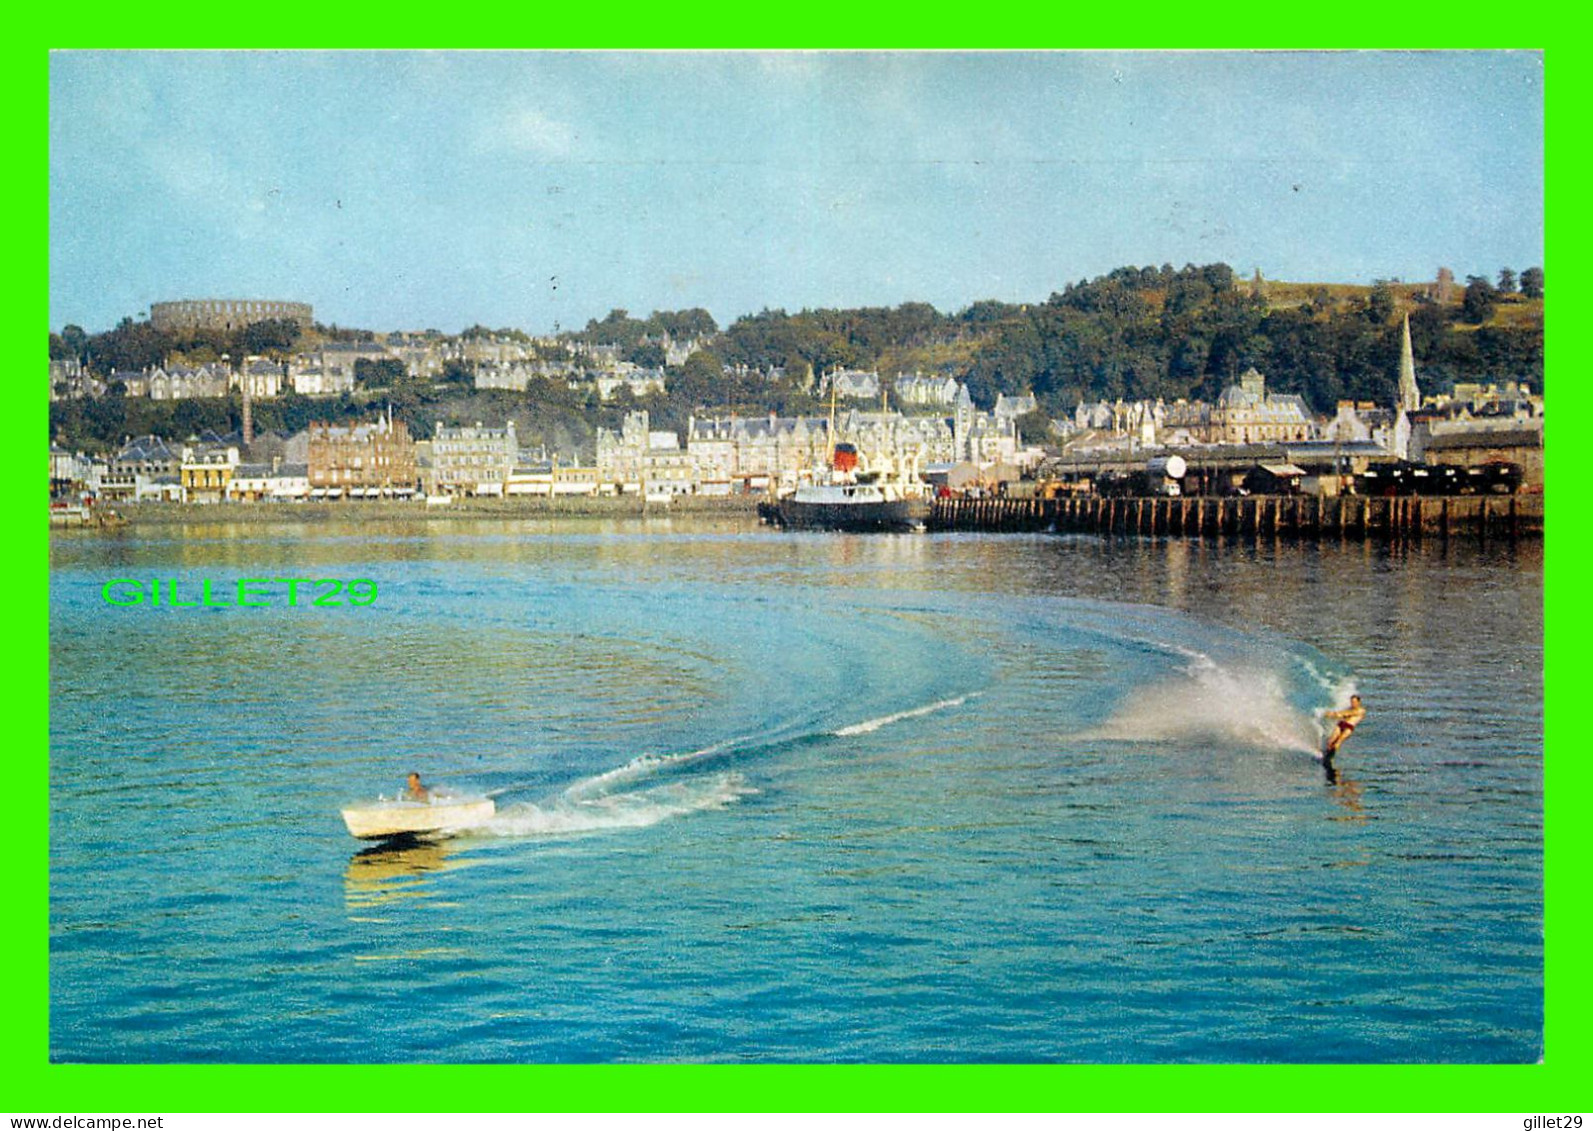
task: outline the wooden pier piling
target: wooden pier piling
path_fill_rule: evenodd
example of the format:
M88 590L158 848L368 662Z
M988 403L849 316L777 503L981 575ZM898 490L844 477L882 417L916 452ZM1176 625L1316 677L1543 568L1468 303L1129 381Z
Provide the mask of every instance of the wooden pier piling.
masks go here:
M1055 531L1126 535L1144 537L1312 539L1358 537L1364 542L1423 542L1430 533L1443 542L1469 534L1484 544L1492 540L1541 536L1545 521L1542 495L1477 496L1430 498L1415 496L1388 497L1254 496L1236 498L1168 497L961 498L935 499L929 521L930 529L1005 532Z

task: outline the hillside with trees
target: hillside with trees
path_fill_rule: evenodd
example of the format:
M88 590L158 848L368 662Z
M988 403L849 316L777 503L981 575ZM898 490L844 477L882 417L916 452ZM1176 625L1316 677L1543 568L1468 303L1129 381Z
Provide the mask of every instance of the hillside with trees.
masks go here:
M1327 413L1342 397L1391 403L1396 380L1402 315L1409 312L1417 364L1427 391L1446 389L1455 382L1525 378L1537 390L1543 386L1542 270L1530 267L1520 275L1533 289L1512 292L1476 277L1444 303L1428 284L1379 283L1365 287L1240 282L1226 265L1127 268L1069 285L1042 303L1023 306L981 301L952 316L924 304L848 310L768 311L738 320L725 331L720 349L726 360L756 366L877 368L887 377L908 362L967 381L976 403L988 404L1000 393L1033 392L1053 416L1068 412L1081 400L1215 398L1239 373L1254 365L1277 391L1301 393L1316 410Z
M988 407L998 394L1033 392L1049 416L1069 415L1080 400L1214 399L1249 366L1265 373L1271 390L1301 394L1316 411L1328 414L1339 399L1393 402L1403 316L1408 313L1419 376L1425 393L1446 391L1457 381L1527 380L1535 391L1543 388L1543 270L1534 266L1459 282L1444 268L1433 283L1378 282L1370 286L1242 280L1225 264L1123 268L1072 284L1033 305L982 301L950 314L918 301L887 307L757 312L720 329L706 310L655 312L643 320L618 309L537 352L573 358L580 347L604 346L637 365L663 367L665 339L696 344L694 353L666 371L667 393L636 398L624 390L608 404L559 380L535 380L525 392L475 392L469 368L452 361L437 385L407 378L390 363L367 361L354 394L328 400L287 395L253 406L257 428L296 430L310 419L349 420L390 403L417 436L428 436L434 421L514 418L525 441L572 453L588 447L596 427L615 427L626 411L645 407L659 427L682 429L693 413L821 412L817 377L837 367L877 370L887 383L899 372L941 373L966 382L976 403ZM370 341L374 332L318 326L304 336L293 322L259 323L229 334L170 335L126 318L112 330L93 336L72 325L50 335L51 359L74 357L103 377L119 369L260 355L281 359L325 340ZM242 408L234 397L164 403L116 395L51 404L51 436L99 451L130 434L186 435L208 427L223 432L238 427ZM529 339L523 331L472 326L460 336Z

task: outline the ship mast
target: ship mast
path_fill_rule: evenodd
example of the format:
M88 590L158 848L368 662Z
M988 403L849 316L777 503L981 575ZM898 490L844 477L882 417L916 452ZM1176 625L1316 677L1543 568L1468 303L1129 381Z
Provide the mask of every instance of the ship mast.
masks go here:
M837 384L833 370L831 374L830 407L828 434L828 439L832 452L832 465L833 463L833 450L838 441L836 433L836 404Z

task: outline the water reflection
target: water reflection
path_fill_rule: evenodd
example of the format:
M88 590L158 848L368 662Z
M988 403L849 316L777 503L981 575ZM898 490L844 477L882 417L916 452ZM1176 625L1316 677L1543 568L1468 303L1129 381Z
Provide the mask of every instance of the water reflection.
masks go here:
M351 859L345 874L345 902L350 909L368 908L404 900L425 900L433 894L430 890L432 878L437 874L459 867L462 863L445 841L424 841L410 840L386 842L357 852Z
M1329 788L1329 797L1346 810L1346 815L1334 819L1340 820L1363 821L1369 819L1362 802L1363 787L1359 782L1341 775L1336 766L1334 758L1330 756L1324 759L1323 763L1325 780Z

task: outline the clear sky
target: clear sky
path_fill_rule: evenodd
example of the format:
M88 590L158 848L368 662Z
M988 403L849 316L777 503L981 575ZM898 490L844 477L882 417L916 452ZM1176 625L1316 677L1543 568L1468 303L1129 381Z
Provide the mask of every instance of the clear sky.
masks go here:
M608 312L707 307L722 325L758 309L929 303L950 312L983 298L1038 302L1067 283L1126 265L1226 262L1242 273L1294 281L1422 280L1448 265L1459 278L1543 262L1543 67L1538 53L907 53L899 54L68 52L51 57L50 323L101 331L168 298L246 298L311 302L319 321L377 329L515 326L534 332L577 327Z

